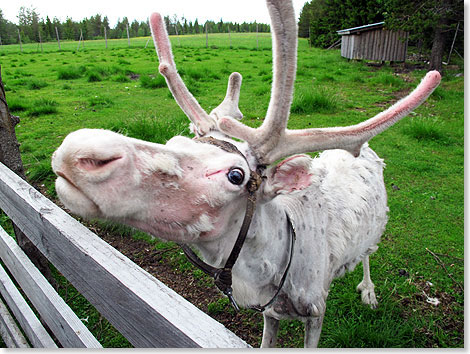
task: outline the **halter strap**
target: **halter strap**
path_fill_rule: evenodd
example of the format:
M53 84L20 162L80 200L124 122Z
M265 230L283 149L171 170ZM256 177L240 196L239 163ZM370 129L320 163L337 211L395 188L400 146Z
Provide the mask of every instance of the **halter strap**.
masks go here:
M248 195L246 209L244 219L240 230L231 252L223 268L217 268L212 266L201 260L195 252L186 244L179 244L189 261L194 265L213 278L216 285L229 299L236 311L239 311L239 307L233 297L232 280L232 269L240 253L248 232L254 213L256 206L256 192L262 182L261 171L264 170L264 166L260 166L259 171L250 171L250 178L246 185ZM295 232L289 217L287 217L292 233L290 255L288 264L279 284L274 296L268 303L263 306L255 306L250 308L257 311L262 312L275 301L285 281L292 260L295 237ZM246 162L246 157L241 153L235 145L227 141L216 139L212 137L195 138L195 140L216 146L230 153L236 153L243 157Z

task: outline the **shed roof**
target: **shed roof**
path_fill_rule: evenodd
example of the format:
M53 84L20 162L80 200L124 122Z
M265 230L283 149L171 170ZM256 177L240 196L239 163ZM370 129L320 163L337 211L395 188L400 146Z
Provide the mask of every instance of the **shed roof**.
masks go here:
M384 27L384 22L377 22L379 23L375 23L357 27L350 28L348 29L343 29L336 32L340 35L358 34L357 33L378 29Z

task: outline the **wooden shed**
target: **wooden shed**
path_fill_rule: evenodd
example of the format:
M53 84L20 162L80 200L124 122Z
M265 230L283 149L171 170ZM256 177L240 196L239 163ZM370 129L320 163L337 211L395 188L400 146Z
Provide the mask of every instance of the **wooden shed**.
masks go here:
M384 22L379 22L362 26L336 31L341 37L341 56L350 59L360 59L380 61L405 61L407 53L408 33L400 30L396 31L392 31L384 29Z

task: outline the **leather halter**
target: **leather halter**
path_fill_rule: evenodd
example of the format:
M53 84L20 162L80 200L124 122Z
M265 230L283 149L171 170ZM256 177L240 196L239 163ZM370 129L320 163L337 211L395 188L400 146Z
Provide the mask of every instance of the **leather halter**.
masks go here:
M236 311L240 310L232 294L232 269L239 255L247 235L254 213L256 205L256 193L265 177L260 177L265 166L259 166L257 171L250 171L250 178L247 183L246 187L248 194L246 210L243 222L237 238L230 254L223 268L217 268L210 265L201 260L195 252L187 244L179 244L189 261L194 265L213 278L216 285L229 299ZM257 311L262 312L270 305L274 302L284 283L292 260L295 237L295 232L289 217L287 216L292 236L291 240L290 255L288 263L279 285L272 299L266 304L262 306L255 306L250 308ZM246 162L246 157L240 152L236 146L229 142L209 137L195 138L195 140L203 143L207 143L218 147L230 153L236 153L243 157Z

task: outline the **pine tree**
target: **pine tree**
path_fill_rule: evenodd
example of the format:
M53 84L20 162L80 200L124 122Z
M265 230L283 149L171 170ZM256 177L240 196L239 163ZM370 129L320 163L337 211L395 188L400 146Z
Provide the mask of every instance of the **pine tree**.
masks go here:
M312 17L312 8L313 2L307 3L309 2L305 3L300 13L298 26L299 36L299 37L304 38L308 38L309 36L310 30L309 30Z
M410 41L420 41L424 47L431 49L429 69L442 71L442 63L444 54L449 50L458 23L464 20L464 0L418 0L411 2L404 0L384 0L386 9L386 26L390 28L399 28L410 32ZM458 39L458 47L463 49L463 33Z

